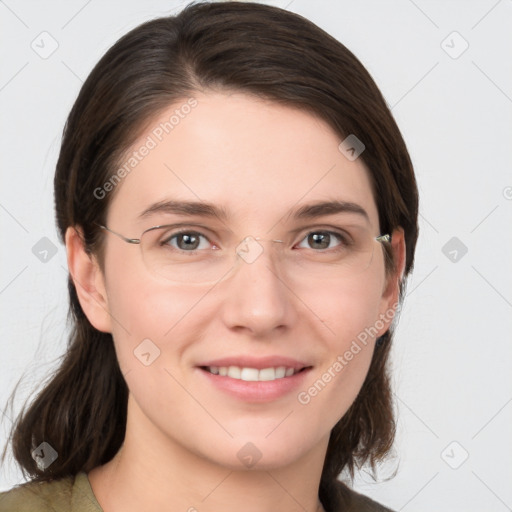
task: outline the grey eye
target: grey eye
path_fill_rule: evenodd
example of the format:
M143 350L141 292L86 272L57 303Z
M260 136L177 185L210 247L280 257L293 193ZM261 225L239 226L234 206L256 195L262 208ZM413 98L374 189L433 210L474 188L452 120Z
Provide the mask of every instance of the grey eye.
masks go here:
M328 249L334 247L330 244L337 239L340 242L344 242L343 238L340 234L328 231L311 231L304 239L309 246L305 248L320 249Z
M165 238L161 243L161 245L168 245L176 249L188 252L205 248L200 246L201 240L202 237L209 245L208 239L200 233L191 231L189 232L181 232L173 234ZM172 243L173 239L177 242Z

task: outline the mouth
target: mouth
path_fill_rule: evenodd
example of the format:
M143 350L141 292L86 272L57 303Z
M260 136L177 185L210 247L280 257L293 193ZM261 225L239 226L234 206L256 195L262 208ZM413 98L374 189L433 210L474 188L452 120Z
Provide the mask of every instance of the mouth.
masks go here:
M213 388L246 403L266 403L285 398L301 387L313 369L313 365L309 364L310 359L301 360L283 355L270 355L263 357L256 357L245 354L240 354L209 360L202 361L195 367L203 381L209 388Z
M243 367L231 365L229 366L199 366L200 369L213 375L217 375L223 377L227 377L248 382L265 382L278 380L288 378L312 368L311 366L306 366L298 368L282 366L262 368L260 369L249 367Z

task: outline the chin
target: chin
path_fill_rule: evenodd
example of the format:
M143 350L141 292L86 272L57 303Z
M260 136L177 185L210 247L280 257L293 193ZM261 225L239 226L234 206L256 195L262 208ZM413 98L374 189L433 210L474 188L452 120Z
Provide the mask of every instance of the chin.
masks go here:
M211 460L217 464L234 471L253 471L274 470L282 468L292 464L302 458L309 451L303 437L294 440L290 438L288 443L283 443L281 439L276 437L274 441L268 438L263 435L260 437L252 435L236 440L230 440L229 445L223 453L212 454Z

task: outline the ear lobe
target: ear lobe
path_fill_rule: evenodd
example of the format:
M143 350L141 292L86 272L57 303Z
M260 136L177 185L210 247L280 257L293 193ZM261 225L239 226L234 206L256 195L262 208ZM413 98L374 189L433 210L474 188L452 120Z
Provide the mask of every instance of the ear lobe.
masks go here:
M399 288L405 271L406 255L405 236L403 228L399 227L394 230L392 234L391 244L395 269L392 275L390 275L387 281L386 289L383 295L396 294L395 301L398 301L399 295Z
M396 309L399 301L400 287L405 270L406 256L406 248L403 228L399 227L393 231L392 235L391 244L394 262L395 270L387 277L383 291L381 305L380 318L387 320L386 324L381 330L377 336L383 335L389 328L389 324L396 313Z
M111 333L111 319L109 311L108 302L103 274L94 255L88 254L85 250L82 231L79 226L69 226L66 231L65 240L67 255L68 268L74 284L81 307L91 324L100 331Z

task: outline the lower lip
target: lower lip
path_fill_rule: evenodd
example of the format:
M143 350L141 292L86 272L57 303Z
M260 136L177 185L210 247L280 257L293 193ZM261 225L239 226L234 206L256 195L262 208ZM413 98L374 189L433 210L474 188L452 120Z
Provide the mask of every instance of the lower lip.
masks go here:
M301 385L312 368L308 368L291 376L277 379L270 381L246 381L213 374L201 368L196 369L207 378L209 382L219 389L235 397L244 401L255 402L265 402L277 399L297 389Z

